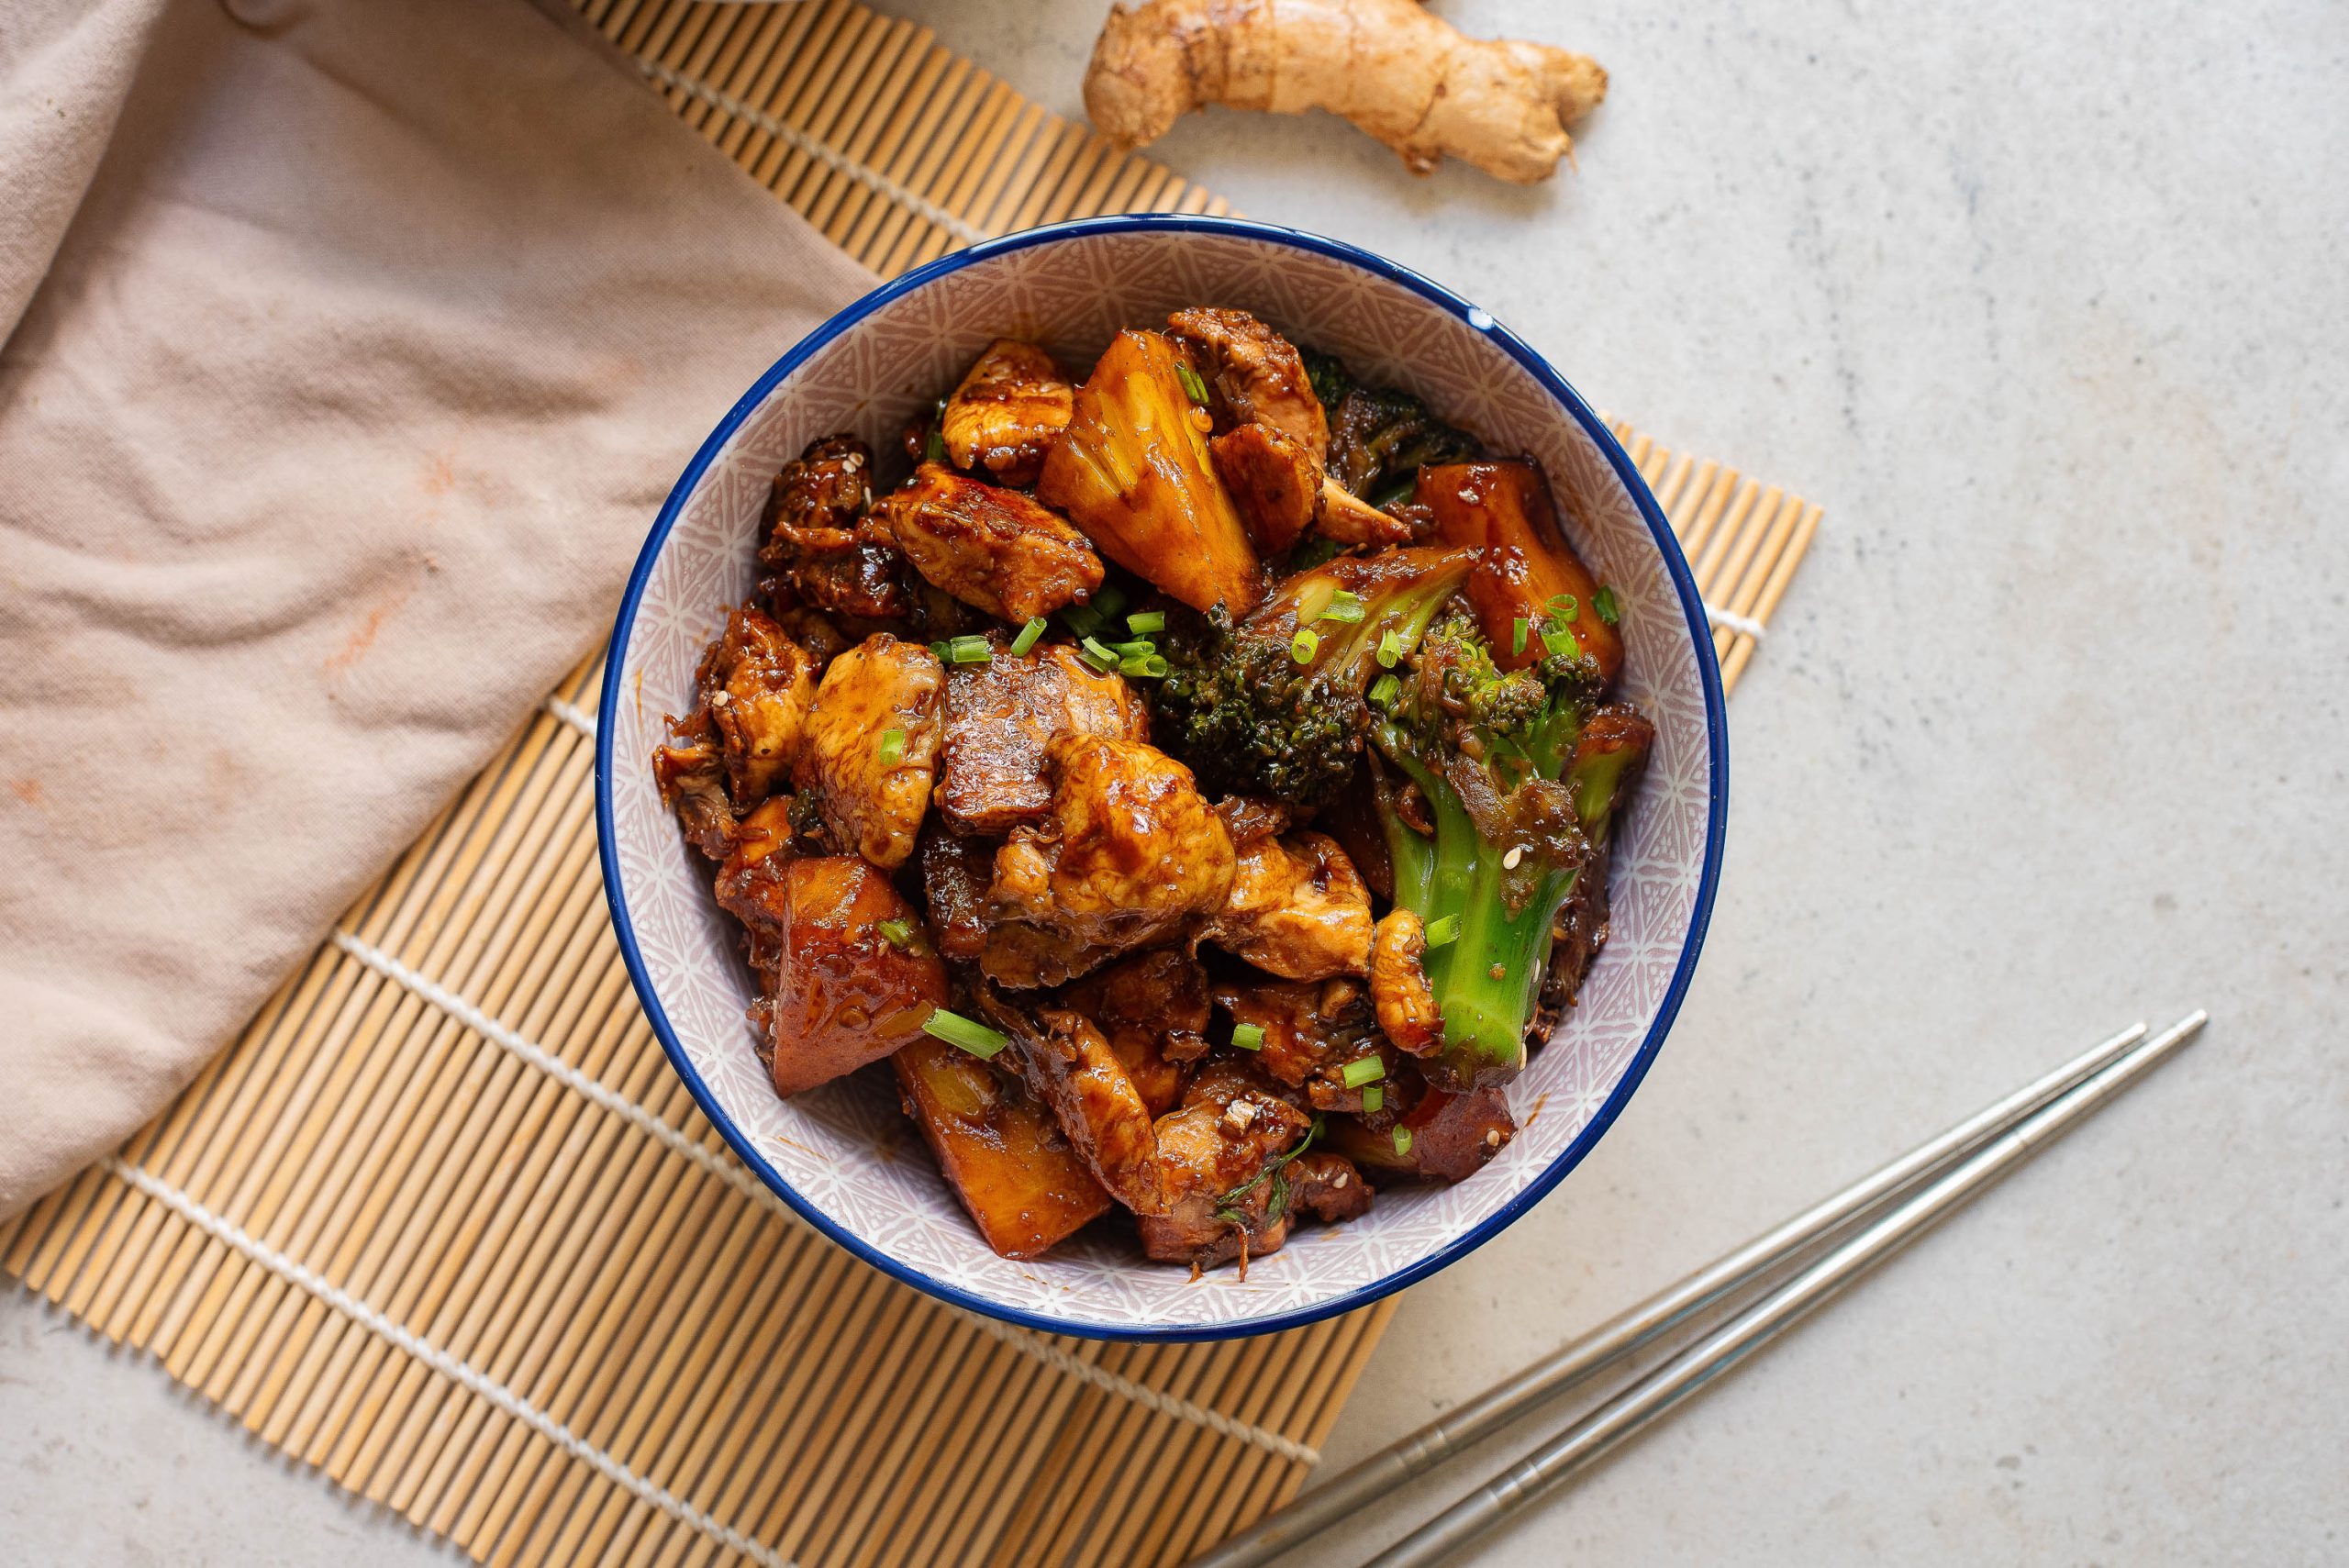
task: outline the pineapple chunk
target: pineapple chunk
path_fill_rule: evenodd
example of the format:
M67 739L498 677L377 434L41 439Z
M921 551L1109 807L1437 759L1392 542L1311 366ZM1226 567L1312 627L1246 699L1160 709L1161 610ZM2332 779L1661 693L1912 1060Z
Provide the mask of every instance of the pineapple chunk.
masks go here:
M1235 617L1253 607L1264 593L1263 573L1244 527L1209 458L1208 416L1185 391L1175 345L1157 332L1121 331L1075 395L1074 416L1046 454L1037 497L1065 514L1109 558L1183 603L1204 612L1220 601Z

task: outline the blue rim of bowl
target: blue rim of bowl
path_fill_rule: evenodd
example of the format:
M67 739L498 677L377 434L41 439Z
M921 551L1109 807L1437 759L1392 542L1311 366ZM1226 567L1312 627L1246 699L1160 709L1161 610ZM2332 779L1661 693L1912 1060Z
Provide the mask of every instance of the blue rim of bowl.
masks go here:
M1254 239L1336 259L1411 291L1491 339L1537 381L1597 444L1642 512L1677 593L1697 655L1705 704L1711 789L1702 873L1681 956L1643 1042L1598 1113L1564 1151L1507 1205L1424 1258L1328 1301L1256 1318L1201 1325L1117 1325L1054 1318L1005 1305L926 1274L869 1244L797 1193L739 1129L685 1053L642 962L617 864L611 802L614 727L599 724L596 745L596 817L604 889L626 968L664 1051L700 1108L748 1167L801 1218L828 1238L882 1272L952 1306L1035 1331L1110 1340L1169 1342L1239 1339L1297 1328L1366 1306L1447 1267L1501 1232L1554 1188L1596 1146L1639 1087L1675 1019L1705 940L1716 895L1726 824L1728 761L1724 697L1709 620L1687 560L1653 495L1615 437L1553 366L1487 312L1408 268L1342 241L1256 220L1153 213L1081 219L1019 231L949 254L884 284L837 314L785 353L740 398L692 458L664 503L631 573L614 626L597 713L618 712L629 636L650 573L687 499L719 450L774 389L828 344L877 309L965 266L1041 244L1123 232L1194 232Z

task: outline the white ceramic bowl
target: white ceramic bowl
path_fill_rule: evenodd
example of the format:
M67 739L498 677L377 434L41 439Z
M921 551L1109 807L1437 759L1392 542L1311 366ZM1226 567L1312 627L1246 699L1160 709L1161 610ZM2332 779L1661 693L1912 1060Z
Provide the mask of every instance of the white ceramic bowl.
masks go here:
M1622 1108L1667 1033L1699 951L1718 877L1727 784L1722 700L1710 636L1686 562L1652 496L1612 436L1553 369L1487 314L1401 267L1342 243L1256 223L1155 215L1081 221L1016 234L945 258L875 290L790 350L721 420L675 484L634 568L612 639L597 748L597 811L606 892L634 984L677 1072L740 1157L797 1212L869 1262L945 1300L1039 1329L1119 1339L1221 1338L1294 1326L1370 1302L1459 1258L1520 1216L1575 1166ZM774 473L815 437L847 428L886 454L905 423L1002 335L1042 340L1069 366L1087 366L1120 326L1158 324L1174 308L1197 304L1245 307L1302 343L1339 354L1362 380L1407 387L1499 449L1529 451L1546 469L1578 550L1621 599L1626 657L1620 690L1657 723L1656 747L1613 856L1612 936L1559 1032L1508 1091L1520 1133L1484 1172L1455 1187L1382 1193L1369 1217L1337 1227L1303 1227L1279 1253L1192 1282L1185 1270L1149 1262L1110 1226L1031 1262L1002 1260L985 1246L885 1086L859 1077L782 1102L758 1063L744 1010L755 994L733 924L713 904L709 873L659 800L648 763L665 713L687 710L696 662L731 604L751 593L761 510Z

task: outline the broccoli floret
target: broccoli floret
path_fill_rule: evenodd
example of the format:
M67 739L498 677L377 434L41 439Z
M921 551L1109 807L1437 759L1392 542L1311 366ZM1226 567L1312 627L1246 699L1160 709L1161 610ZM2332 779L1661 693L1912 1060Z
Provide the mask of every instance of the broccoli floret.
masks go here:
M1298 350L1312 389L1326 412L1333 412L1354 384L1341 359L1311 349L1300 347Z
M1341 558L1289 578L1243 620L1235 623L1219 607L1206 616L1172 617L1159 645L1169 669L1153 689L1153 740L1188 765L1210 791L1267 796L1307 806L1323 804L1349 781L1361 758L1371 717L1364 697L1375 675L1405 658L1466 578L1474 561L1467 551L1409 548L1366 558Z
M1408 494L1408 485L1421 465L1462 462L1477 456L1483 449L1475 436L1437 420L1419 399L1403 391L1355 387L1349 391L1331 413L1328 472L1353 494L1381 506Z
M1445 1046L1425 1067L1435 1080L1457 1090L1498 1085L1520 1071L1558 915L1609 831L1653 731L1627 705L1604 705L1595 661L1572 647L1522 671L1500 672L1472 617L1454 612L1431 628L1374 725L1372 738L1381 759L1425 800L1425 815L1402 809L1400 782L1381 773L1376 796L1393 865L1395 903L1453 940L1430 948L1423 961L1443 1021ZM1411 826L1410 816L1433 822L1431 835Z

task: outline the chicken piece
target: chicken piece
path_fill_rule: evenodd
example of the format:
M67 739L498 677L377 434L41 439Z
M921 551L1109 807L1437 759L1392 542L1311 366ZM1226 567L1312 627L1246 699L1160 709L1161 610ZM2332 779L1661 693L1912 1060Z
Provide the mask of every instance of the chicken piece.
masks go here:
M991 900L1009 926L1042 934L1065 960L1054 984L1119 953L1157 944L1193 917L1221 909L1231 886L1236 861L1228 831L1200 796L1189 770L1146 743L1062 733L1046 747L1046 769L1052 784L1052 811L1045 822L1017 829L997 854ZM985 969L1006 984L1036 984L998 972L996 939L991 937ZM1050 958L1054 948L1030 946Z
M778 473L771 487L766 521L769 528L788 527L796 529L852 530L873 502L873 465L871 450L856 436L841 433L817 439Z
M1171 947L1136 954L1071 984L1062 995L1063 1005L1089 1020L1105 1037L1151 1115L1161 1116L1178 1106L1191 1075L1189 1065L1208 1051L1205 1032L1211 1012L1206 972L1197 962Z
M1066 644L1040 644L1025 656L1007 657L1004 638L996 636L994 658L986 663L959 664L949 670L944 709L943 761L936 797L941 811L956 832L999 835L1043 817L1051 808L1052 790L1044 776L1045 747L1057 735L1066 733L1142 742L1148 739L1147 711L1120 674L1098 673Z
M941 436L954 466L967 470L984 469L1002 484L1024 487L1036 482L1050 439L1070 422L1074 388L1046 350L1031 343L1007 339L996 341L974 362L947 401L940 419Z
M1408 523L1353 495L1333 478L1323 477L1315 498L1314 523L1319 534L1342 545L1367 547L1374 550L1410 543L1414 536Z
M731 798L744 811L768 796L796 759L817 684L818 662L772 618L754 606L744 606L732 612L723 637L706 653L698 673L703 700L718 730Z
M1230 1016L1235 1026L1262 1029L1261 1042L1253 1054L1253 1063L1275 1081L1307 1092L1308 1105L1315 1091L1326 1085L1343 1089L1341 1073L1344 1063L1376 1052L1376 1030L1364 985L1353 979L1335 979L1324 982L1258 981L1219 983L1213 990L1214 1002ZM1341 1102L1319 1108L1360 1108L1360 1093L1355 1089L1351 1104Z
M1285 1167L1308 1139L1314 1123L1308 1114L1268 1089L1237 1085L1222 1099L1202 1095L1196 1085L1184 1106L1159 1118L1154 1129L1165 1202L1162 1213L1139 1217L1139 1229L1145 1254L1155 1261L1185 1262L1202 1268L1276 1250L1286 1239L1291 1213Z
M850 435L835 435L814 441L773 483L766 516L769 536L759 559L780 572L796 598L817 608L863 622L906 618L914 606L904 582L903 562L894 546L865 519L873 498L871 454L863 442Z
M723 762L706 712L698 710L688 720L672 720L673 736L685 740L685 745L665 744L655 748L652 762L654 778L662 801L678 815L686 838L703 855L714 861L723 860L732 848L736 824L733 807L726 791Z
M1235 794L1218 803L1214 808L1219 818L1223 821L1236 850L1243 849L1258 840L1287 830L1296 814L1295 808L1284 800Z
M882 500L874 517L874 526L903 552L924 579L960 600L999 618L1019 623L1089 598L1104 580L1101 562L1084 535L1021 492L1005 489L955 473L942 465L924 462L908 484Z
M750 935L751 961L762 977L770 1066L776 1092L786 1096L829 1081L889 1054L920 1035L923 1022L948 999L945 966L922 936L918 916L880 871L855 856L798 856L768 852L731 861L717 880L718 903L742 921ZM911 929L902 947L881 929L885 923Z
M1110 1195L1138 1214L1159 1213L1163 1202L1152 1117L1141 1095L1104 1036L1090 1021L1068 1008L1050 1006L1030 1008L1015 1004L992 986L981 986L978 995L981 1009L994 1025L1008 1035L1026 1079L1042 1101L1051 1106L1074 1151Z
M906 1112L919 1127L945 1177L989 1246L1001 1257L1036 1258L1113 1207L1113 1200L1074 1152L1049 1110L1014 1079L955 1047L924 1035L907 1043L891 1058Z
M1252 423L1239 426L1209 441L1209 453L1216 472L1232 499L1259 552L1268 558L1286 552L1314 519L1325 482L1319 464L1295 440L1271 426Z
M1236 617L1253 608L1265 592L1261 564L1231 498L1215 473L1208 446L1208 415L1193 404L1181 380L1182 363L1172 342L1163 335L1128 330L1118 335L1076 395L1072 420L1048 450L1036 490L1038 499L1067 516L1107 557L1203 614L1219 602Z
M1341 974L1368 975L1373 926L1368 891L1342 849L1327 834L1307 831L1255 840L1238 852L1236 873L1224 906L1200 930L1197 938L1225 949L1267 973L1293 980L1317 980Z
M1513 623L1519 617L1531 620L1536 632L1567 630L1598 663L1602 684L1611 684L1623 660L1620 632L1598 614L1594 602L1600 584L1562 533L1542 470L1529 461L1449 463L1421 468L1414 498L1431 511L1438 540L1445 545L1483 549L1482 562L1465 587L1498 664L1507 670L1536 662L1548 652L1540 634L1530 638L1523 651L1511 655ZM1571 603L1571 611L1562 614L1553 606Z
M1502 1092L1495 1088L1457 1093L1431 1085L1421 1086L1415 1070L1407 1063L1397 1068L1385 1107L1378 1113L1349 1118L1334 1118L1330 1125L1333 1147L1381 1178L1419 1178L1451 1183L1464 1180L1483 1168L1514 1138L1517 1129Z
M744 869L774 854L793 851L796 847L796 798L788 795L772 796L746 815L738 825L721 875L740 875Z
M940 745L940 709L944 679L941 662L927 647L879 633L839 656L825 673L808 714L804 745L794 775L800 788L815 790L824 823L839 841L884 869L894 869L911 856L930 795Z
M918 851L925 899L929 908L930 929L942 953L959 963L977 961L985 945L990 923L985 896L991 882L996 845L992 841L952 835L932 827L922 833Z
M1318 468L1327 457L1330 435L1326 415L1297 349L1256 317L1241 310L1197 307L1176 312L1168 318L1167 332L1189 351L1208 385L1214 408L1231 425L1259 424L1277 431L1297 445Z
M1424 927L1418 914L1397 907L1379 921L1375 929L1370 975L1371 990L1379 1027L1397 1049L1416 1056L1431 1054L1443 1044L1442 1021L1422 963L1426 942Z

